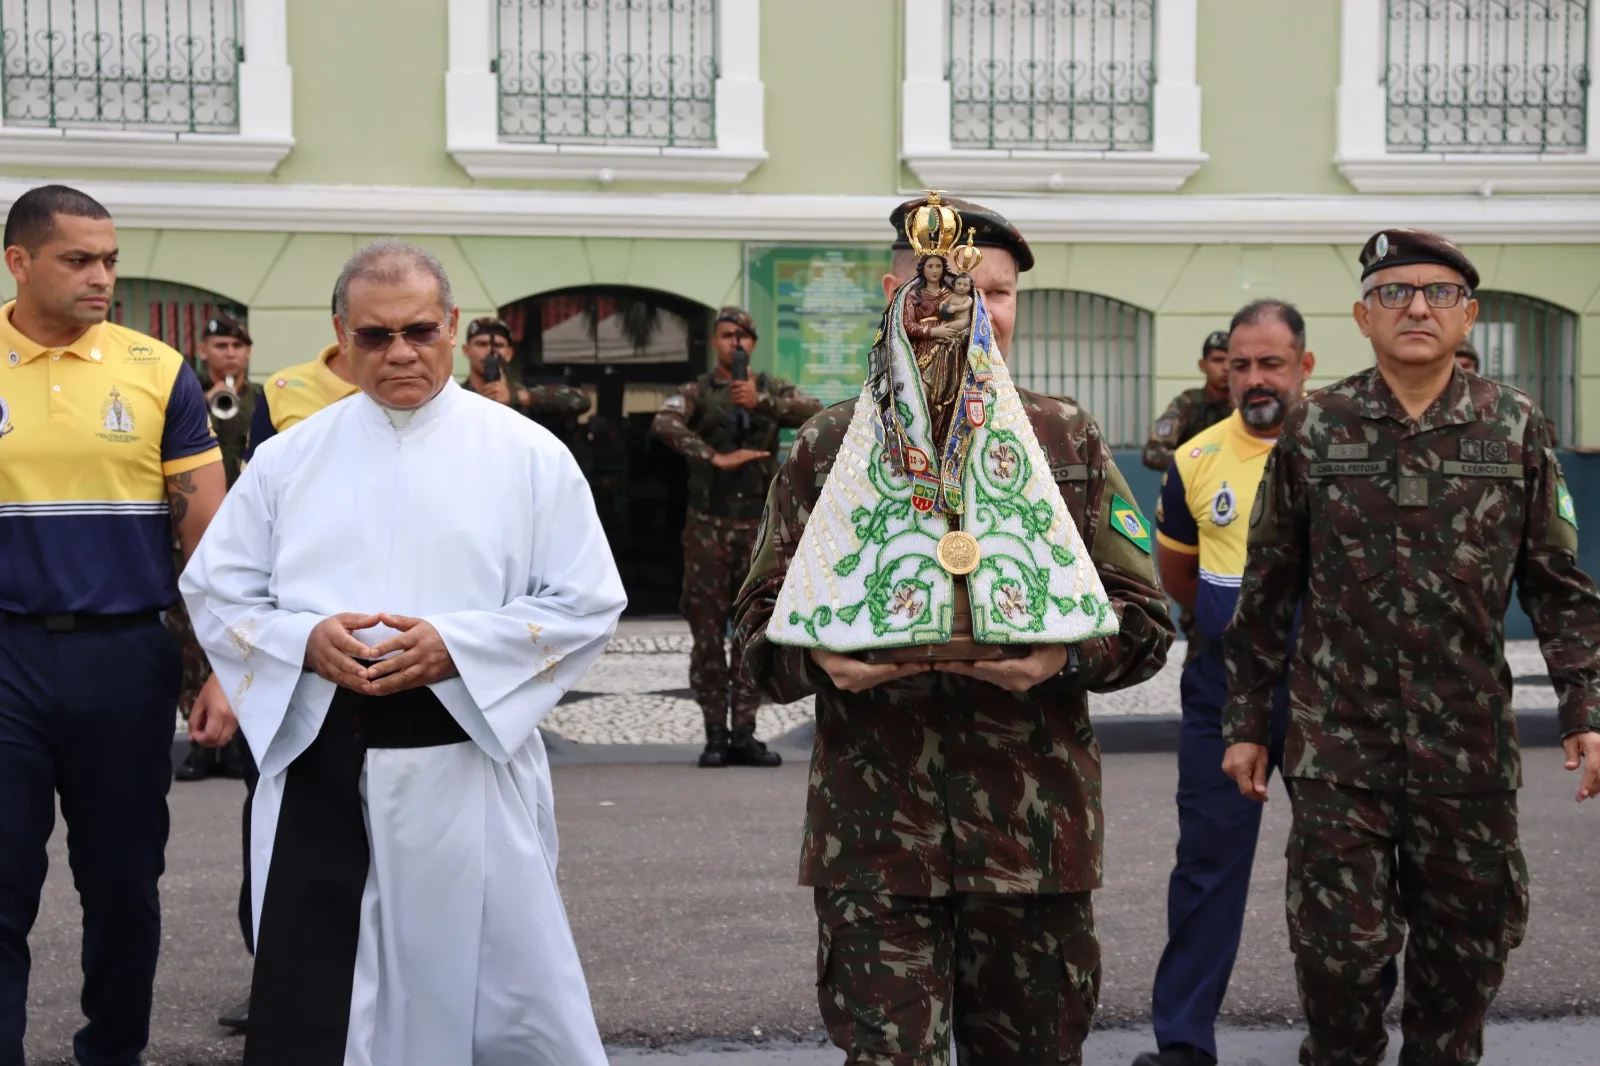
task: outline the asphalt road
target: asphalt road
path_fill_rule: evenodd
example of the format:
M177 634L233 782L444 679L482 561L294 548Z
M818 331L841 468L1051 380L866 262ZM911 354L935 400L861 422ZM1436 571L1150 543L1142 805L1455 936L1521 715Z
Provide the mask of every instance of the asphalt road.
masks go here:
M702 771L687 765L567 765L555 769L563 887L603 1034L614 1045L708 1047L695 1041L800 1041L798 1051L773 1046L755 1057L715 1055L695 1062L834 1063L822 1040L814 1000L814 925L809 892L794 886L805 784L803 757L777 771ZM216 1027L213 1019L246 991L250 966L235 925L240 784L217 781L173 787L173 835L163 893L166 927L149 1066L237 1064L241 1042ZM1600 1005L1600 975L1590 962L1600 920L1592 901L1600 860L1594 853L1600 806L1571 802L1576 779L1562 772L1556 750L1528 751L1528 785L1522 793L1523 831L1533 879L1533 915L1527 941L1513 956L1495 1016L1519 1019L1570 1018L1594 1013ZM1106 959L1100 1024L1140 1026L1147 1020L1149 985L1163 942L1165 886L1175 839L1173 759L1170 755L1107 756L1108 884L1095 900ZM1223 1020L1234 1025L1282 1027L1299 1020L1282 914L1282 858L1289 809L1277 785L1267 807L1247 930ZM58 827L47 890L34 936L29 1061L65 1064L78 1016L77 908ZM1289 1034L1241 1034L1240 1061L1276 1062ZM1592 1048L1598 1034L1592 1025L1572 1023L1526 1030ZM1096 1036L1112 1061L1143 1037L1115 1032ZM1575 1062L1592 1056L1554 1052L1557 1057L1500 1059L1522 1063Z

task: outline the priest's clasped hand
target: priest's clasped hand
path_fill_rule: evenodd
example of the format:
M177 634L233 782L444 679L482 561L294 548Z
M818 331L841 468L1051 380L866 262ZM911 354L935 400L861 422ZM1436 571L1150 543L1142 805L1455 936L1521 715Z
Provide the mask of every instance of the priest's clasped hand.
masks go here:
M342 613L325 619L314 628L307 643L305 667L339 686L367 695L386 695L423 686L457 675L457 669L438 631L424 620L399 615ZM397 635L375 646L367 647L353 633L381 624L399 631ZM382 660L365 666L361 660Z

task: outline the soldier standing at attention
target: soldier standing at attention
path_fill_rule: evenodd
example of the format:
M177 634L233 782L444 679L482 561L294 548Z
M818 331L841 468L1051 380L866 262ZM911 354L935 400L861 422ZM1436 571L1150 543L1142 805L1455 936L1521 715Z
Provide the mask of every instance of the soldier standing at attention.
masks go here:
M209 408L215 413L218 396L226 389L235 397L231 417L211 416L211 428L219 443L227 488L231 488L238 477L257 395L247 378L252 342L245 325L229 315L219 315L208 320L199 350L204 369L201 381ZM195 637L185 606L180 602L166 613L165 623L179 643L183 665L183 684L179 699L179 711L187 718L198 692L212 671ZM189 750L174 774L178 781L203 780L219 772L232 780L246 777L246 746L242 737L237 734L224 748L216 749L191 741ZM182 568L181 547L176 545L178 569Z
M1464 371L1474 374L1480 373L1480 364L1479 355L1474 346L1468 340L1463 340L1455 352L1454 358L1457 365Z
M758 548L735 611L736 642L766 694L783 703L815 694L817 718L799 882L814 888L820 938L816 977L820 1009L832 1041L847 1052L847 1063L931 1066L947 1062L953 1032L962 1066L1052 1062L1077 1064L1098 1000L1101 962L1089 893L1101 885L1103 834L1100 763L1085 694L1135 685L1161 670L1172 636L1171 622L1151 564L1150 535L1094 421L1072 401L1016 390L1121 626L1119 634L1072 645L1040 645L1025 658L929 667L922 663L869 664L853 656L776 645L767 638L767 624L807 522L854 414L855 400L832 406L805 424L769 491ZM1011 347L1018 275L1034 263L1027 242L1004 218L984 207L945 197L985 251L971 278L982 296L1002 355ZM919 268L908 238L897 249L883 289L887 298ZM920 198L897 207L890 220L898 233Z
M1477 271L1457 246L1435 233L1392 228L1371 238L1361 251L1362 293L1353 315L1376 353L1376 366L1312 395L1289 416L1267 465L1250 517L1248 561L1224 648L1231 692L1224 714L1225 769L1245 796L1265 800L1273 689L1287 678L1291 711L1283 768L1293 813L1287 870L1288 927L1308 1033L1299 1055L1303 1066L1378 1066L1386 1049L1379 971L1405 945L1404 1061L1415 1066L1478 1063L1485 1017L1529 916L1527 870L1519 843L1516 790L1522 781L1502 623L1514 581L1537 634L1557 693L1567 770L1583 769L1577 801L1600 795L1600 592L1577 564L1576 515L1554 453L1545 444L1544 416L1523 392L1459 370L1453 357L1475 320ZM1297 605L1303 616L1293 651L1286 646Z
M22 1063L30 958L27 940L39 907L59 798L73 880L82 905L83 1026L73 1038L78 1063L136 1064L148 1042L153 988L162 936L159 885L169 831L170 748L181 677L178 650L158 615L179 600L171 547L175 536L188 559L224 498L225 478L199 382L178 351L109 321L119 247L114 223L102 205L75 189L57 185L30 189L12 203L4 227L4 261L17 286L16 300L0 307L0 626L0 1063ZM237 723L215 678L203 685L190 715L190 737L217 746L231 738Z
M511 368L513 357L513 340L510 326L500 319L485 317L470 322L462 347L469 364L469 373L463 388L512 407L549 429L564 428L563 423L573 423L590 409L591 401L582 389L560 384L530 386L519 383ZM485 371L491 355L498 361L498 372L495 381L485 380Z
M1212 333L1205 340L1198 365L1205 379L1205 386L1185 390L1177 395L1155 422L1142 455L1143 466L1164 473L1171 464L1177 446L1205 429L1226 419L1234 409L1229 393L1227 364L1228 332L1220 330Z
M716 315L712 345L717 364L704 376L689 382L667 397L652 424L652 433L687 460L690 467L688 513L683 537L685 568L681 607L693 635L689 680L704 714L706 746L699 760L700 767L744 766L777 767L782 759L753 736L761 694L745 668L737 641L729 658L724 645L733 601L747 573L765 494L778 464L774 458L780 428L797 427L822 407L791 384L763 373L733 381L735 357L742 350L747 359L758 339L750 314L738 307L725 307ZM731 700L732 732L728 726Z

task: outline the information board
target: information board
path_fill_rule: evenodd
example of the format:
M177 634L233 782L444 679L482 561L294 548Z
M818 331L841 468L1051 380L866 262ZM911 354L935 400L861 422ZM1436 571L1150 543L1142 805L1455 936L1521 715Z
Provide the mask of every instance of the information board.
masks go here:
M876 248L746 244L745 275L747 304L760 338L753 362L827 405L858 396L865 377L868 357L885 305L881 282L890 265L890 249Z

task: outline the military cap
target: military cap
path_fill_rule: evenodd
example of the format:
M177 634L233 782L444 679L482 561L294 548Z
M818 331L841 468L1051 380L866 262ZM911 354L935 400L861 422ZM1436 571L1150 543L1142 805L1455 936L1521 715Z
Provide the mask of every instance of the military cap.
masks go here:
M745 309L735 306L725 306L719 311L713 326L726 322L734 324L747 333L754 339L759 339L752 317Z
M471 322L468 327L465 340L470 341L479 335L488 334L497 334L503 337L509 342L513 341L511 329L503 320L493 317L481 317Z
M1463 340L1454 354L1458 357L1463 356L1469 357L1473 362L1475 366L1481 365L1481 360L1478 352L1469 340Z
M1203 345L1202 352L1202 358L1211 351L1216 350L1226 351L1229 346L1229 332L1225 330L1217 330L1208 335Z
M1436 264L1448 267L1461 274L1469 289L1477 289L1479 281L1478 271L1461 249L1446 237L1429 231L1406 228L1396 228L1379 232L1366 242L1359 256L1363 280L1375 272L1390 267L1420 264Z
M204 333L206 338L217 337L224 337L236 339L247 346L251 346L253 342L244 324L234 317L224 314L218 314L207 321Z
M973 229L973 242L976 246L1005 248L1013 255L1019 271L1029 271L1034 264L1034 257L1028 244L1018 229L996 211L982 205L941 194L940 201L960 213L963 227ZM908 250L912 247L904 231L907 214L928 202L928 197L924 195L902 203L891 213L890 222L896 233L896 239L892 247L896 250ZM964 243L966 234L962 233L960 240Z

